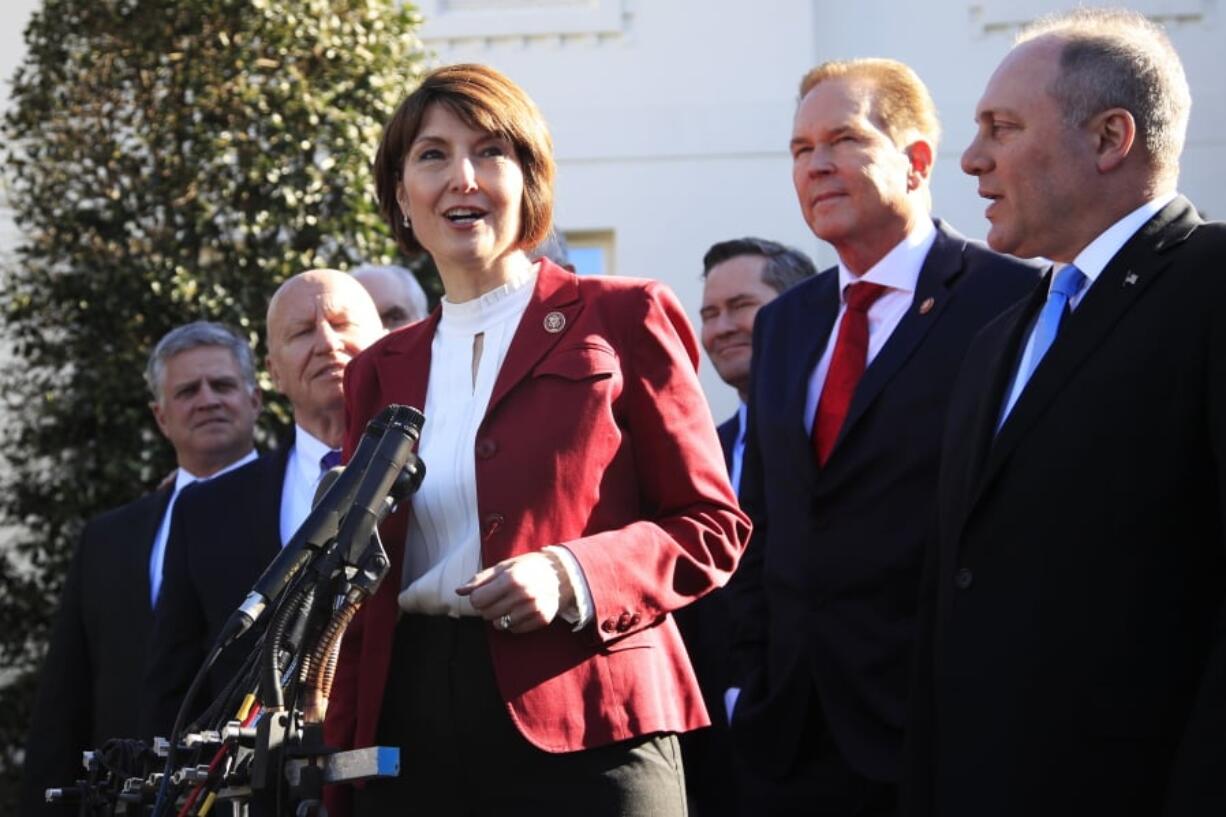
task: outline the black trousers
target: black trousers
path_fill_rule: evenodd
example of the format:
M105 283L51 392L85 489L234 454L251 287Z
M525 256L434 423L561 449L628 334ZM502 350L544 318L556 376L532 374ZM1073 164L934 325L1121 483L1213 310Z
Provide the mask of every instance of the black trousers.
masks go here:
M404 615L397 626L389 678L381 711L377 743L401 748L401 773L397 779L372 781L355 793L355 814L361 817L447 815L548 817L552 815L592 815L596 817L685 817L684 780L676 735L655 735L572 753L548 753L528 743L512 722L496 686L483 627L487 626L481 619Z

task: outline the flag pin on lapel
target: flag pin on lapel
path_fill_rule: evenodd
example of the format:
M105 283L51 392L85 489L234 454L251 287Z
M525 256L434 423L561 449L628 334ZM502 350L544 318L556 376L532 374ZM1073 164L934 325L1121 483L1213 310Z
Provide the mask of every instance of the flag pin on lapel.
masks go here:
M551 333L559 333L564 329L566 321L565 316L560 311L552 311L545 316L543 323L545 330Z
M920 315L926 315L932 310L935 304L935 299L932 297L927 297L920 305L918 311Z
M1124 284L1127 286L1131 286L1136 284L1138 280L1138 276L1134 273L1130 271L1124 278Z

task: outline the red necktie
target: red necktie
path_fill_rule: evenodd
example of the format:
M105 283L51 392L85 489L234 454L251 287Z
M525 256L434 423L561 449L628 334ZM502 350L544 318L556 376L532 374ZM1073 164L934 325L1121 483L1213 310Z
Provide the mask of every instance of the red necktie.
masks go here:
M827 376L819 400L813 426L813 444L819 464L825 466L844 422L857 385L865 369L868 349L868 329L867 310L888 288L878 284L862 282L849 285L845 293L846 307L839 329Z

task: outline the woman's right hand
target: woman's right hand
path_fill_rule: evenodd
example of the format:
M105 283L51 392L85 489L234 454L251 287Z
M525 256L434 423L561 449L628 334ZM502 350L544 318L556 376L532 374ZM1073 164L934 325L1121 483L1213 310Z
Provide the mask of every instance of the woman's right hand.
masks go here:
M574 591L558 556L545 552L533 552L509 558L477 573L465 584L456 589L457 594L468 597L471 604L484 619L493 623L500 630L517 633L529 632L546 626L552 622L560 610L574 606Z

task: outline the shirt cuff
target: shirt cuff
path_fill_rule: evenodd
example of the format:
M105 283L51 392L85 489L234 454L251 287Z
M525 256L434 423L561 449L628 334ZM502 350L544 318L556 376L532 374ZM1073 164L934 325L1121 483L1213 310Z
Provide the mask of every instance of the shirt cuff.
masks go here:
M578 560L565 546L549 545L542 549L556 556L561 564L573 591L575 603L571 608L559 610L559 617L573 625L573 631L579 631L594 618L594 606L590 588Z

